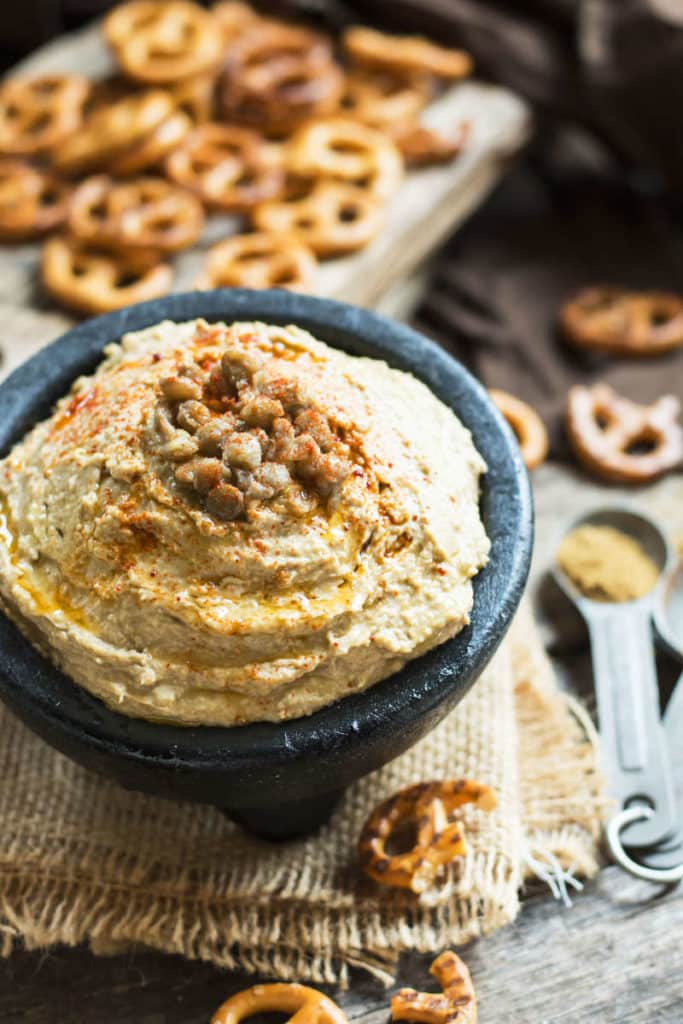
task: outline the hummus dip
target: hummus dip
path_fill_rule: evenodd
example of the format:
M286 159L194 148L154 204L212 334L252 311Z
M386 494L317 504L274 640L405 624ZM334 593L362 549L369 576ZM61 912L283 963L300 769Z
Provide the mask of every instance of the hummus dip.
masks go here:
M467 624L472 602L471 579L487 560L489 545L478 511L479 478L485 467L466 428L420 381L377 360L348 356L295 327L280 328L259 323L209 324L201 320L185 323L164 322L111 344L95 375L77 380L68 396L0 462L0 598L3 608L35 644L70 677L113 708L128 715L183 724L230 725L303 716L394 673L406 662L454 635Z

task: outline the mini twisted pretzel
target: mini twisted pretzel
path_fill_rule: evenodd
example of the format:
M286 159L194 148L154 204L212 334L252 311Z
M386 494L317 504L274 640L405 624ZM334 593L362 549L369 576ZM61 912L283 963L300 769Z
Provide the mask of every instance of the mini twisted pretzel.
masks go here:
M678 466L683 458L683 430L677 420L680 409L680 401L672 395L662 396L651 406L639 405L617 394L608 385L598 384L592 387L575 386L569 390L566 412L567 431L573 448L580 461L599 476L610 481L631 484L645 483ZM645 445L648 450L638 450Z
M83 110L90 87L86 79L77 75L58 75L54 74L30 78L10 78L0 86L0 153L12 156L34 156L44 154L61 143L79 129L83 116Z
M332 59L330 44L323 37L306 29L271 21L261 20L245 30L228 49L219 91L224 117L255 126L266 134L286 134L308 119L328 114L336 108L343 88L343 75Z
M461 153L469 136L470 130L469 122L463 121L449 137L418 123L410 124L392 133L392 137L402 155L407 166L418 167L449 162Z
M402 78L386 73L373 73L356 71L346 75L343 93L340 100L340 111L343 116L355 118L372 127L392 131L397 124L412 123L427 102L430 90L426 78L419 79L409 82Z
M402 989L391 998L391 1014L394 1021L402 1020L418 1022L422 1024L477 1024L477 1000L469 971L466 965L454 952L447 950L434 960L429 971L435 976L442 990L442 995L418 992L410 988Z
M380 199L387 199L398 189L403 175L403 161L395 144L381 132L351 119L329 118L306 125L295 134L288 149L289 161L292 172L303 177L324 177L357 185Z
M195 287L206 289L221 287L274 288L285 288L291 290L305 290L315 276L317 261L312 251L297 239L286 235L273 235L262 233L253 233L233 236L209 249L203 273Z
M31 166L23 161L7 158L0 158L0 240L9 241L30 240L52 231L63 223L67 216L70 188L48 172Z
M547 456L549 444L547 431L541 418L531 406L505 391L497 389L489 389L489 395L492 400L508 423L515 434L519 444L522 457L527 469L534 469L542 463Z
M200 235L204 221L203 210L198 200L187 191L160 178L148 177L136 179L129 182L115 182L106 175L89 178L76 189L72 198L68 228L76 239L87 245L114 251L130 251L149 250L164 253L177 252L192 245Z
M254 209L252 219L256 228L261 231L295 235L301 242L310 247L317 256L323 258L345 255L365 247L378 234L383 222L383 210L377 199L356 186L330 181L320 181L303 197L290 201L264 203Z
M209 9L220 26L223 35L223 43L227 44L233 41L242 33L245 28L250 27L256 22L260 20L260 16L250 5L239 0L220 0Z
M449 821L449 816L455 809L468 803L474 803L476 807L490 812L496 805L495 793L488 787L467 779L451 781L437 781L421 783L404 788L378 806L372 813L363 827L359 841L358 850L363 871L377 882L422 893L431 885L442 866L465 854L467 850L461 821ZM396 829L410 822L416 823L417 834L414 846L409 851L391 856L386 853L386 845Z
M156 128L147 138L113 161L110 165L111 173L116 176L127 177L158 168L169 154L179 146L191 129L192 123L188 115L179 109Z
M654 291L638 292L616 287L603 286L584 289L561 308L560 325L567 340L576 346L610 354L633 356L649 356L665 352L683 345L683 299L674 294Z
M198 5L187 0L134 0L128 3L115 7L105 19L103 27L104 34L125 74L136 81L148 84L163 84L177 82L205 72L217 66L221 58L222 36L220 27L211 15Z
M195 126L213 120L215 111L216 76L212 74L193 77L166 87L177 110L186 114Z
M361 66L405 75L426 74L445 79L454 80L464 78L472 72L472 61L469 55L461 50L442 47L418 36L397 36L383 33L366 27L354 26L344 32L342 41L345 52L353 63Z
M281 195L284 179L283 171L271 161L267 147L256 133L244 128L220 124L208 123L199 126L188 135L183 144L170 155L166 163L166 172L173 180L191 190L210 206L228 212L245 212L259 203Z
M172 269L167 265L150 266L148 262L129 255L106 255L88 251L72 240L54 236L44 244L42 258L42 279L47 292L61 304L81 314L96 315L166 294L170 289L172 281Z
M347 1017L337 1004L323 994L312 988L294 983L273 983L262 985L257 985L237 993L220 1006L212 1018L211 1024L240 1024L244 1020L257 1014L268 1013L290 1013L289 1021L298 1024L348 1024Z
M172 97L161 90L151 90L124 97L110 105L97 108L88 118L81 131L69 138L53 154L54 165L60 172L72 176L107 168L112 160L130 153L134 147L141 145L164 122L175 112Z

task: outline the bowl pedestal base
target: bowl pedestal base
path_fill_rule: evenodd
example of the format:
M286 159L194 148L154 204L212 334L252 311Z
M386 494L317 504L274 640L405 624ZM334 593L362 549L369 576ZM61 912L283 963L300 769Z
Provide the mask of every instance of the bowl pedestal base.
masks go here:
M343 795L343 789L299 800L239 809L222 808L224 814L255 836L265 840L277 842L296 839L316 832L328 821Z

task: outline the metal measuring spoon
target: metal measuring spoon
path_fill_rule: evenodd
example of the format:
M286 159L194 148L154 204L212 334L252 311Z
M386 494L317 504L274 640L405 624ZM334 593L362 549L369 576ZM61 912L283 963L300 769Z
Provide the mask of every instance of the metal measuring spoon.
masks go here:
M677 825L674 792L666 736L661 721L651 621L658 588L636 600L620 603L596 601L581 594L557 563L554 569L554 577L586 621L590 637L603 763L611 794L618 803L618 810L607 827L608 838L616 832L617 839L629 848L641 849L654 846L675 831ZM659 569L661 582L672 562L673 555L665 535L651 519L622 506L601 508L582 516L566 528L565 535L581 525L610 526L634 538Z
M643 858L644 870L656 871L656 878L651 880L661 881L662 872L675 875L669 881L683 880L683 672L671 693L663 719L673 771L678 811L678 832L666 842L653 851L648 851ZM670 573L657 593L654 612L655 629L661 643L672 656L683 663L683 559Z

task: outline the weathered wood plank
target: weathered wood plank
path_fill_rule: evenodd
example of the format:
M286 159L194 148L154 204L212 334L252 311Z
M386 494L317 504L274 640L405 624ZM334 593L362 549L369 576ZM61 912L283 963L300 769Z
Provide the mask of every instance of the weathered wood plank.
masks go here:
M470 121L471 132L466 149L458 159L447 165L410 172L388 208L384 229L370 246L353 256L325 262L319 267L313 290L318 294L334 297L365 306L375 306L391 286L409 274L477 207L500 177L512 155L524 144L531 130L530 112L522 100L501 87L468 81L450 90L429 108L425 119L434 127L449 132L463 120ZM22 74L56 71L78 71L94 78L105 77L115 69L96 24L61 38L32 54L14 70ZM0 300L17 305L45 304L45 298L36 286L39 246L0 246ZM213 216L197 246L175 259L174 291L191 288L199 273L207 246L241 229L236 218Z
M577 898L572 910L561 909L541 894L530 897L518 922L494 936L471 945L465 953L478 991L481 1024L504 1024L521 1021L539 1024L681 1024L683 1015L683 892L665 894L644 883L634 882L616 868L609 868ZM0 966L0 1021L9 1024L207 1024L220 1002L250 980L226 974L208 965L152 953L137 953L103 959L79 948L46 954L17 954ZM356 1024L387 1024L389 993L366 976L355 975L350 992L335 995ZM429 957L406 957L398 982L433 989L427 970Z

